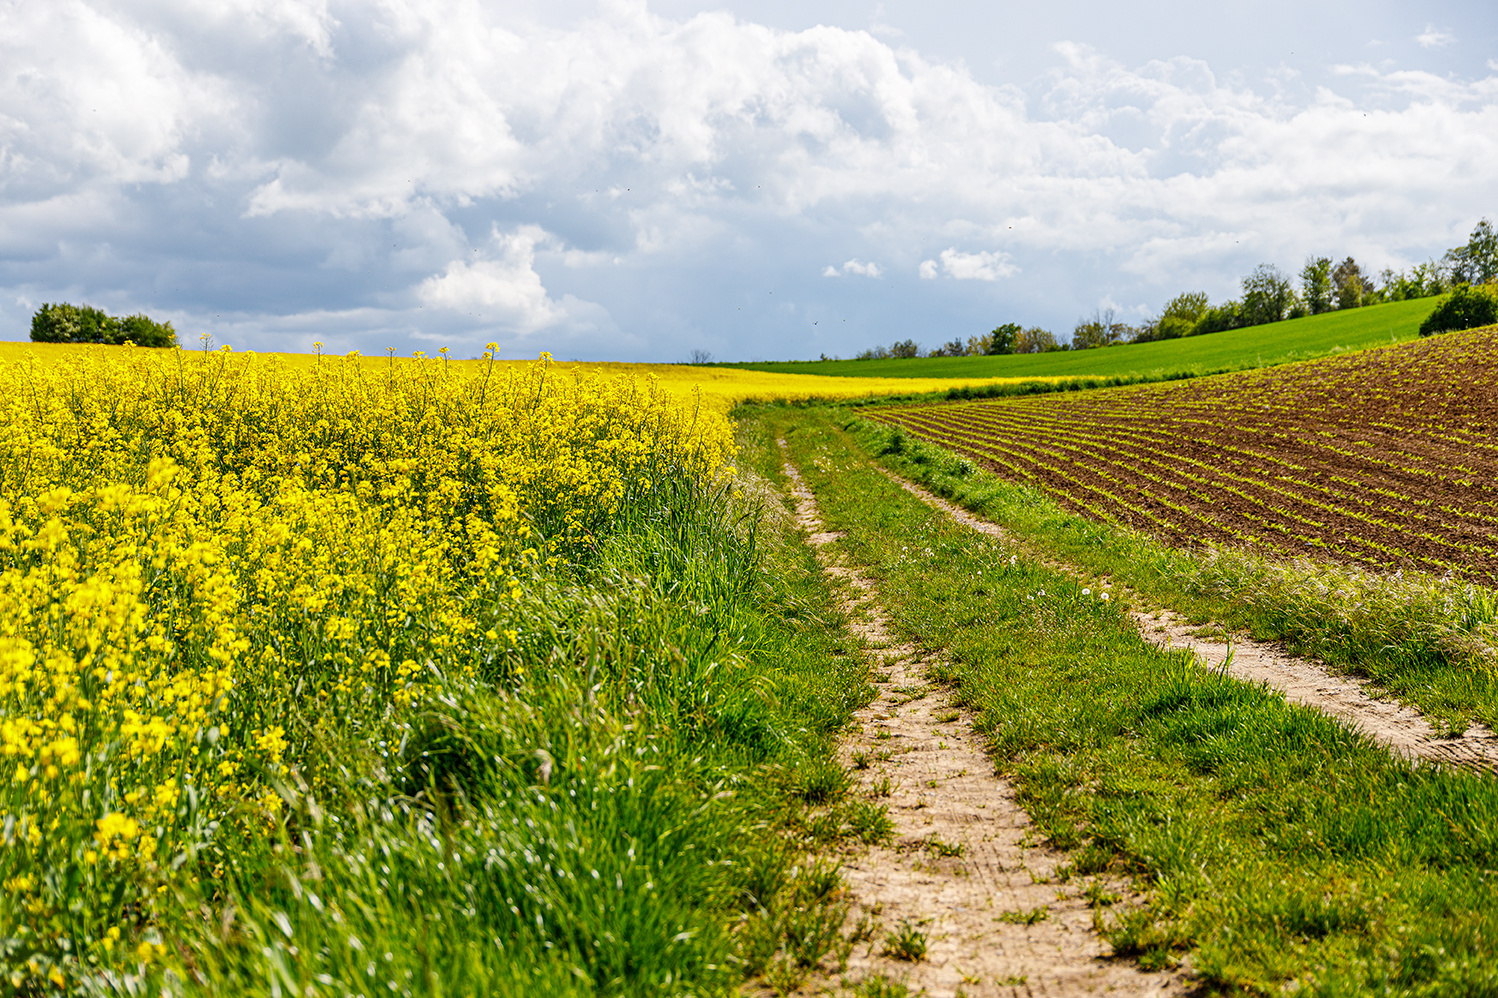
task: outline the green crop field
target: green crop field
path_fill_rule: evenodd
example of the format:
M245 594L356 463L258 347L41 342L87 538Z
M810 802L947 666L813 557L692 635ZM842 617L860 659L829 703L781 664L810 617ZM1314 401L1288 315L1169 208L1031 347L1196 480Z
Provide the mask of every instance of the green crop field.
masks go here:
M1419 325L1441 299L1432 297L1354 309L1194 337L1075 352L1069 351L1024 355L855 361L775 362L737 364L733 367L760 371L852 377L976 377L1161 376L1178 372L1205 373L1266 366L1416 338Z

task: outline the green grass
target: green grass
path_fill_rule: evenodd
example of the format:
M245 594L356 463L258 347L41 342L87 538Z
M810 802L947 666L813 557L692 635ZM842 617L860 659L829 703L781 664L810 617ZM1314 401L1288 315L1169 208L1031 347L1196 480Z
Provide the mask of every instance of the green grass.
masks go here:
M1037 488L1008 481L931 442L906 440L895 449L890 428L862 420L848 423L861 450L894 471L1006 528L1044 555L1132 589L1156 606L1172 608L1198 622L1209 621L1248 631L1262 640L1285 640L1294 650L1318 657L1342 669L1371 678L1397 698L1420 709L1438 729L1460 734L1473 719L1498 727L1498 592L1473 583L1410 572L1393 578L1353 568L1303 559L1288 562L1230 549L1195 551L1170 547L1144 533L1094 521L1064 509Z
M1156 378L1173 374L1203 374L1277 364L1416 338L1419 325L1440 300L1433 297L1334 312L1276 323L1187 338L1074 352L984 357L902 359L858 361L769 362L722 365L762 371L852 377L973 378L998 377L1119 377Z
M537 995L732 994L753 975L792 989L818 966L836 971L850 950L838 865L814 857L841 840L886 841L892 829L884 807L853 798L833 749L853 710L872 696L861 647L845 632L828 583L783 511L757 501L753 478L713 489L665 473L656 492L624 513L587 557L539 576L510 624L520 631L518 655L476 645L477 679L449 679L430 707L378 745L326 734L314 761L277 784L287 806L284 823L233 839L226 829L200 852L173 860L190 874L164 887L153 909L118 911L113 916L157 948L130 978L84 977L89 993L187 993L211 995ZM20 949L16 915L0 903L0 946ZM20 993L53 993L52 985L34 979Z
M954 524L880 474L829 410L766 410L758 417L787 435L792 457L815 492L828 528L844 531L843 552L875 578L882 602L903 637L946 651L961 698L976 711L1001 769L1012 777L1040 836L1073 854L1072 877L1103 870L1134 878L1150 898L1143 909L1108 908L1098 890L1097 920L1117 953L1148 967L1169 966L1185 957L1206 993L1278 994L1293 986L1310 995L1498 995L1498 895L1490 882L1498 863L1498 781L1478 775L1412 766L1315 710L1288 704L1278 693L1199 668L1183 653L1164 652L1144 641L1119 606L1080 592L1082 587L995 540Z

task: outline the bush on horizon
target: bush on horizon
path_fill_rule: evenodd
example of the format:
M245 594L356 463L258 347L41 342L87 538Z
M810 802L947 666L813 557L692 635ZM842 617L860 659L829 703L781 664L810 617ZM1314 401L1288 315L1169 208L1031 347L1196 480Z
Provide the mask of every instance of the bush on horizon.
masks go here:
M1498 286L1489 284L1476 286L1462 285L1453 290L1421 324L1419 332L1422 337L1444 332L1463 330L1498 323Z
M165 348L177 345L176 334L170 322L158 323L143 314L118 317L108 315L101 309L88 305L76 306L65 302L56 304L44 303L33 316L30 339L34 342L57 343L96 343L110 345L123 345L126 341L142 347Z

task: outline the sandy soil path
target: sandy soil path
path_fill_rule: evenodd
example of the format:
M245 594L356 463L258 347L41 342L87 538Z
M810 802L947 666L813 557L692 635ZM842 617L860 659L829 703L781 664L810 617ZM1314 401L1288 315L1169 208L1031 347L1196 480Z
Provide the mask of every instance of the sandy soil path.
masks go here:
M1443 738L1418 710L1374 696L1371 684L1356 677L1333 672L1322 662L1289 654L1280 644L1255 641L1243 635L1225 639L1198 636L1201 629L1168 610L1135 611L1134 618L1144 636L1169 649L1190 649L1204 665L1225 669L1230 675L1249 682L1263 682L1283 692L1288 700L1318 709L1366 732L1374 741L1409 759L1498 772L1498 734L1479 724L1472 725L1463 735ZM885 474L914 495L968 528L1021 545L1004 529L886 470ZM1073 567L1048 561L1049 567L1075 574Z
M925 661L916 648L895 642L871 581L840 561L830 546L842 535L824 530L813 495L787 461L798 517L829 574L847 583L846 609L858 632L878 653L878 699L855 716L857 733L847 739L842 751L860 791L887 803L895 829L893 844L844 856L844 876L856 903L849 923L877 924L870 939L855 947L844 979L854 983L879 974L935 997L1001 995L1177 995L1187 991L1179 975L1146 974L1126 962L1107 959L1109 947L1095 932L1080 877L1064 884L1051 880L1065 856L1029 842L1030 823L1008 783L996 776L980 736L944 689L927 682ZM928 950L921 961L902 960L886 953L886 935L908 925L925 937Z

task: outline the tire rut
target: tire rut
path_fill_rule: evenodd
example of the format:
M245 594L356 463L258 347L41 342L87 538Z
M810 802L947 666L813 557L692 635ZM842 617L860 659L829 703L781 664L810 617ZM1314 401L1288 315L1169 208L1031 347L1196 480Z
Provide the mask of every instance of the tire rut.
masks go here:
M981 735L947 689L927 680L930 657L914 646L896 641L872 580L841 561L832 546L844 535L824 529L814 496L789 460L784 464L799 522L827 573L845 584L843 607L852 628L875 651L877 699L857 713L841 751L859 792L887 804L894 831L892 842L844 855L844 878L855 904L850 921L864 927L864 939L850 955L843 981L850 983L882 975L936 998L997 995L1078 996L1099 994L1161 996L1187 993L1180 974L1146 973L1129 963L1108 958L1110 947L1097 933L1080 884L1051 882L1065 855L1031 843L1032 828L1011 784L996 775ZM902 960L891 954L888 937L907 926L924 937L927 951L921 960Z
M1201 627L1164 608L1131 613L1143 637L1165 649L1191 651L1201 663L1244 681L1263 683L1283 693L1290 702L1313 707L1358 729L1396 755L1419 762L1498 772L1498 734L1481 724L1472 724L1463 735L1445 737L1417 710L1376 696L1373 683L1333 671L1322 662L1289 653L1282 645L1239 636L1224 640L1201 636ZM1028 546L998 525L977 516L886 469L880 468L892 481L957 522L985 535L1001 538L1028 552ZM1049 567L1075 577L1085 577L1076 566L1040 558Z

